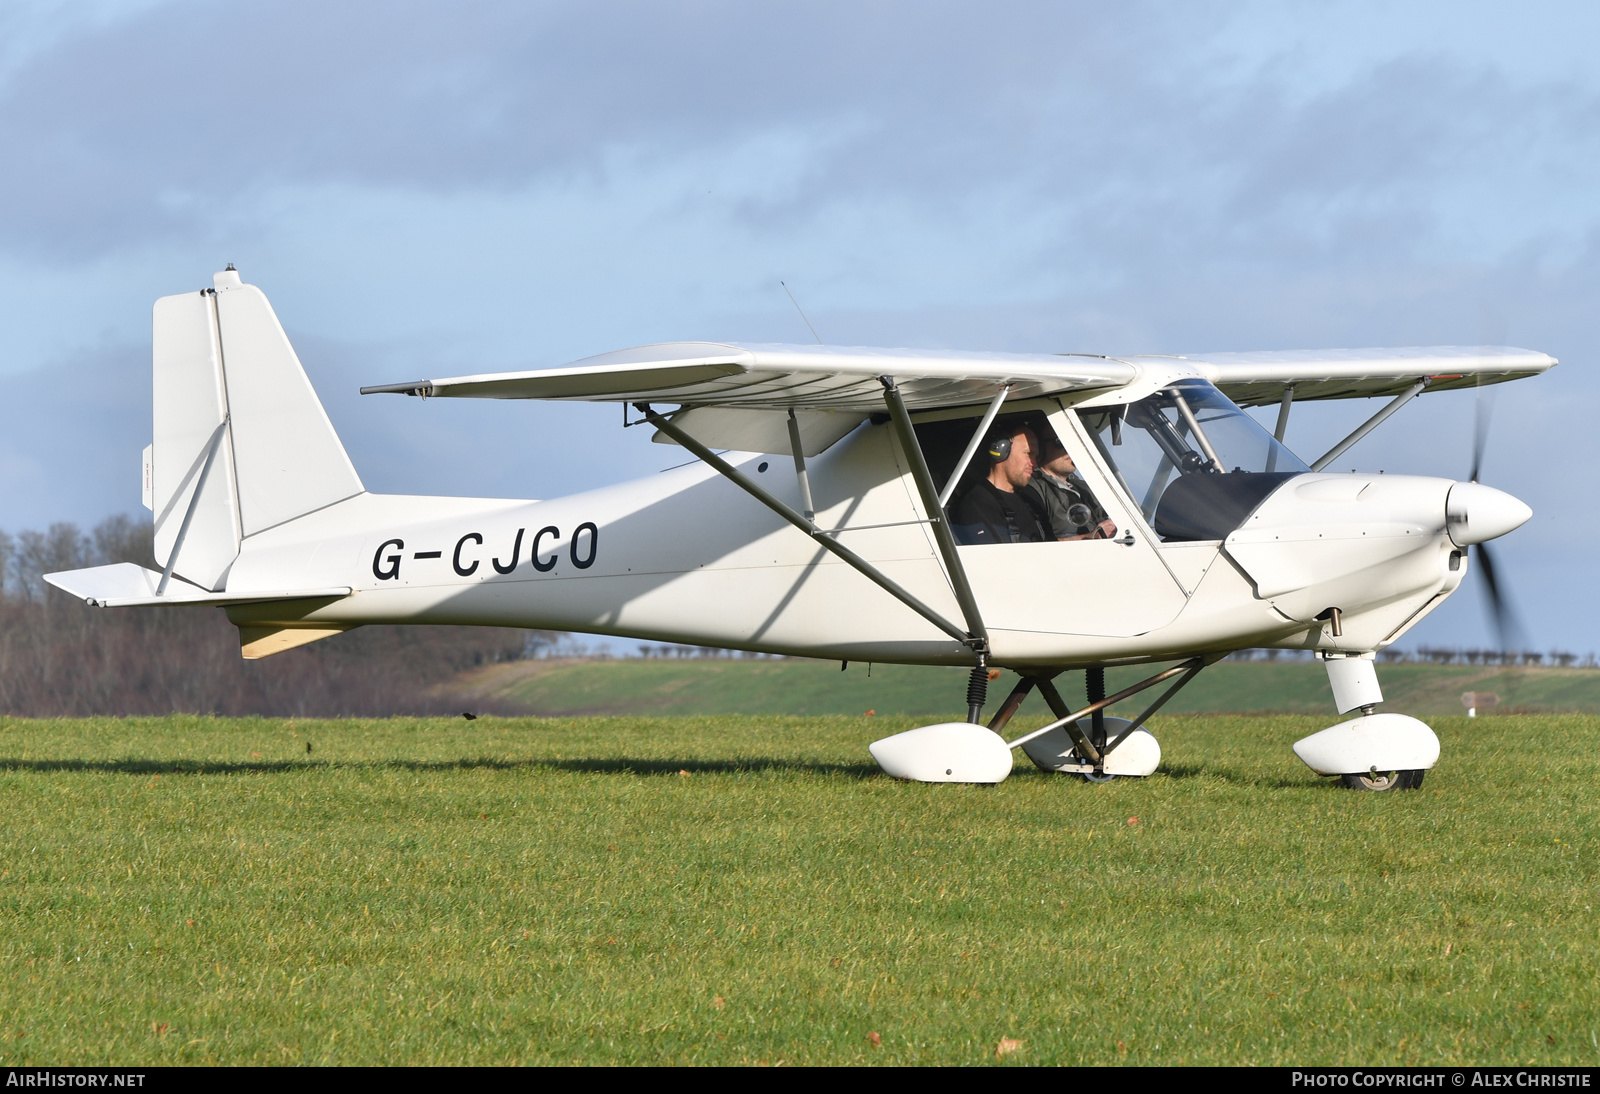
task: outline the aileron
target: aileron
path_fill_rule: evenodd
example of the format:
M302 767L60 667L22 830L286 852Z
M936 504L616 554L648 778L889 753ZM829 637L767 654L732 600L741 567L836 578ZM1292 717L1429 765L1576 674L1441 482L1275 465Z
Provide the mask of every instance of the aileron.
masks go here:
M1556 365L1556 359L1544 353L1519 348L1482 346L1464 347L1442 346L1346 350L1246 352L1191 355L1185 359L1239 405L1263 405L1280 401L1286 388L1292 387L1295 401L1397 396L1421 378L1429 378L1428 392L1478 387L1537 375Z

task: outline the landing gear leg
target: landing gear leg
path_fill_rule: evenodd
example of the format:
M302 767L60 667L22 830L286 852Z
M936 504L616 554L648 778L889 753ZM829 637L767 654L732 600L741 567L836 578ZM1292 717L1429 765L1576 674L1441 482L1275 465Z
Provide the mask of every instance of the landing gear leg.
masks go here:
M1076 713L1069 710L1047 675L1035 678L1036 685L1057 716L1058 720L1008 743L1010 748L1021 747L1042 770L1077 773L1092 782L1104 782L1117 775L1140 776L1152 774L1160 763L1159 746L1152 735L1139 728L1206 665L1206 658L1197 657L1089 704ZM1100 738L1105 744L1097 746L1084 731L1094 732L1097 712L1174 676L1180 677L1133 721L1121 718L1101 718ZM1128 752L1117 753L1118 748L1131 740L1135 747ZM1119 770L1107 771L1107 755L1115 753L1110 764ZM1103 696L1104 680L1102 673L1098 686ZM1116 738L1107 740L1112 729L1116 730Z
M1018 682L989 723L987 728L998 734L1002 734L1009 722L1034 688L1036 682L1034 678L1025 676L1019 678Z
M1089 704L1101 704L1106 697L1105 671L1103 666L1095 666L1086 669L1086 699ZM1090 738L1097 751L1104 753L1106 744L1106 730L1104 709L1097 707L1091 717L1091 731Z
M1086 698L1089 705L1100 704L1106 698L1105 671L1103 666L1094 666L1086 669ZM1103 757L1106 751L1107 736L1104 707L1096 707L1092 712L1089 738L1097 753ZM1097 768L1096 771L1083 773L1084 780L1091 782L1105 782L1114 777Z
M1038 686L1046 701L1061 722L1061 727L1073 744L1073 752L1070 758L1074 767L1085 764L1103 766L1103 753L1084 735L1080 723L1081 719L1071 717L1071 711L1050 680L1041 678ZM1104 779L1092 779L1089 781L1104 781L1111 777L1106 775Z

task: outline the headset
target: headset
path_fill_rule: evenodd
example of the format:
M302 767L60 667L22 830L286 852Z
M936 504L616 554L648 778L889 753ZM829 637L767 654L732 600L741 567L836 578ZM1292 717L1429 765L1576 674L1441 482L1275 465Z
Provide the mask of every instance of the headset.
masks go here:
M1001 463L1008 459L1012 450L1012 438L1008 436L996 436L990 438L986 446L986 452L991 463Z

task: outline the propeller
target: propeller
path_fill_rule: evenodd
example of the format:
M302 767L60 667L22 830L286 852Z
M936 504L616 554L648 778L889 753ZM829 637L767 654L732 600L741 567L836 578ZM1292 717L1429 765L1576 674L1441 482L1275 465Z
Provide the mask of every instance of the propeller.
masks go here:
M1474 437L1471 470L1468 482L1478 483L1483 456L1486 446L1490 414L1492 410L1491 397L1486 397L1480 384L1476 392L1474 420Z
M1524 629L1497 572L1493 557L1487 542L1474 544L1469 550L1475 552L1477 567L1482 576L1488 612L1498 647L1503 652L1526 645ZM1470 477L1468 481L1478 483L1486 446L1492 402L1479 386L1475 406L1474 439Z

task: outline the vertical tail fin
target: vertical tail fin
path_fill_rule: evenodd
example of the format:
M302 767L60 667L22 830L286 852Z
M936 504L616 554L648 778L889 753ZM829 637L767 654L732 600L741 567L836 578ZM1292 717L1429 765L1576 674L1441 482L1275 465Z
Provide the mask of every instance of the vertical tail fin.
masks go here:
M214 276L214 289L158 299L154 311L154 441L150 458L157 561L185 579L209 589L220 589L246 537L362 492L362 484L264 294L230 269ZM194 496L216 432L226 422L223 437L199 498ZM181 544L177 541L191 506L195 510Z

